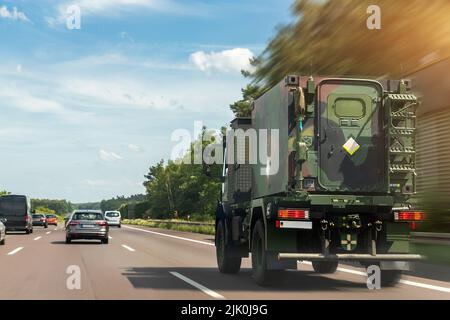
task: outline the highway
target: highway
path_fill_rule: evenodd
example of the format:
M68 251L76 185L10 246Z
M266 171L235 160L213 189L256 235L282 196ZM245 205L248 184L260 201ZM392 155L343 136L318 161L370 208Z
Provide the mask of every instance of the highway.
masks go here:
M0 247L0 299L203 299L230 299L237 300L270 299L444 299L450 299L450 283L411 276L404 276L401 284L394 288L384 288L380 290L367 290L362 270L348 266L341 266L335 274L326 276L313 273L311 266L305 263L299 264L299 272L289 271L284 282L277 286L269 288L262 288L253 283L251 277L250 260L245 258L241 272L237 275L223 275L216 270L215 249L212 236L166 230L127 226L110 229L110 241L107 246L95 241L77 241L69 245L65 244L65 233L61 226L47 228L35 227L33 234L7 233L6 245ZM78 266L80 271L80 288L68 288L67 281L72 275L67 273L69 266Z

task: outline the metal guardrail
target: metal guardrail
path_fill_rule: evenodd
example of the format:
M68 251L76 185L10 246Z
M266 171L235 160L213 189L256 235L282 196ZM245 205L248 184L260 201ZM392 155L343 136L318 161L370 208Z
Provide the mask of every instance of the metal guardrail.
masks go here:
M148 219L145 221L157 223L174 224L183 225L202 226L215 226L215 224L213 223L202 222L188 221L174 221L166 220L152 219Z
M411 242L415 243L426 244L446 245L450 246L450 233L441 233L421 232L413 232L410 234Z
M430 244L442 245L446 245L450 246L450 233L442 233L420 232L412 232L410 235L411 242L415 243ZM201 222L189 221L175 221L155 219L145 219L149 222L171 224L185 225L206 226L215 226L214 223Z

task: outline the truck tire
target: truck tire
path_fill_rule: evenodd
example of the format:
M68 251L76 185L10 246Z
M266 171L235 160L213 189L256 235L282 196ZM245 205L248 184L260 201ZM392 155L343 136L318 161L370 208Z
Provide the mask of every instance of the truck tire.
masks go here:
M240 257L229 257L229 249L226 244L227 243L226 239L225 226L223 221L219 221L217 226L216 237L216 255L218 267L221 273L230 274L234 274L239 272L241 266L241 262L242 258Z
M392 287L398 284L401 278L402 272L403 271L397 270L381 270L381 287Z
M313 261L312 264L313 268L316 273L325 274L330 274L334 273L337 269L338 265L338 262L336 261Z
M269 270L267 267L267 253L265 249L265 235L263 222L260 220L256 222L252 234L251 254L253 277L256 283L261 286L270 286L283 281L284 270Z

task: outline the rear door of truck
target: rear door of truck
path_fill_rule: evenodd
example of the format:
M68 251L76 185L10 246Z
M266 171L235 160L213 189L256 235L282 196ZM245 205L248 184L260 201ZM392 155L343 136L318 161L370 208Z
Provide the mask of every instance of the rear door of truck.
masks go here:
M318 145L319 183L322 188L328 191L339 192L365 193L369 192L384 193L388 191L386 147L386 135L383 122L385 118L382 106L382 98L383 90L381 85L375 81L344 79L325 79L318 86Z

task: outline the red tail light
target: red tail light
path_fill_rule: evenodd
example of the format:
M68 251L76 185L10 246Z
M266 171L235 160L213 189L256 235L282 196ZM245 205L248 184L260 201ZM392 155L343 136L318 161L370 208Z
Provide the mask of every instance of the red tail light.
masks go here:
M75 226L79 224L80 223L76 221L72 221L68 224L71 226Z
M96 225L102 226L106 226L107 225L106 221L100 221L96 223L98 224Z
M29 220L29 216L27 215L25 215L25 221L27 222Z
M309 219L309 212L308 210L296 209L282 209L278 210L278 218L287 219Z
M399 212L395 212L394 215L394 219L397 221L421 221L425 220L425 213L423 212L405 211L401 211Z

